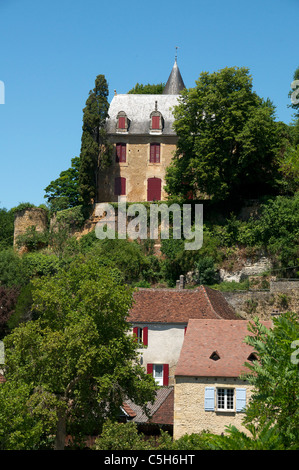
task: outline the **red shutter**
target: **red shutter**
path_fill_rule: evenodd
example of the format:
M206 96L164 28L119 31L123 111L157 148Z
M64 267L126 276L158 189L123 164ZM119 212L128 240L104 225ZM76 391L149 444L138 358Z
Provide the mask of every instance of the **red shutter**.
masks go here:
M163 384L164 386L168 386L169 380L169 364L163 364Z
M122 177L121 180L121 195L126 195L126 178Z
M115 195L125 195L126 193L126 178L122 177L116 177L115 180Z
M152 129L160 129L160 116L152 116Z
M184 335L185 333L186 335L187 327L185 327L184 331Z
M133 337L136 342L138 339L138 327L133 327Z
M149 363L147 365L147 374L153 375L153 364Z
M160 201L161 199L161 179L157 178L153 177L155 178L150 178L148 179L147 198L148 201Z
M122 143L117 143L116 146L116 162L126 162L126 144Z
M125 129L125 124L126 120L125 117L119 117L118 120L118 125L119 129Z
M144 327L143 330L143 343L146 347L148 344L148 327Z
M151 144L150 147L150 163L160 163L160 145L159 143L157 144Z
M123 162L126 162L126 144L122 144L121 151L121 160L119 161Z
M154 163L155 161L155 144L151 144L150 149L150 163Z
M116 162L119 162L121 157L121 144L116 144Z

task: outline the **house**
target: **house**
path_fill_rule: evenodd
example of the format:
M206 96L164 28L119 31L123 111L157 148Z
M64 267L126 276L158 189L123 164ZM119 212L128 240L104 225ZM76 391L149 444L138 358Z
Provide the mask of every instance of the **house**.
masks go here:
M180 354L186 331L189 327L189 319L210 319L219 320L223 319L238 320L238 318L221 293L206 286L200 286L199 288L193 289L140 289L134 293L134 303L129 312L127 320L132 326L133 333L140 344L141 362L148 373L152 375L160 386L174 385L174 373Z
M247 320L214 319L209 318L205 319L190 319L188 327L175 372L174 399L174 438L178 440L183 434L199 433L204 430L219 434L225 431L225 426L232 424L242 431L247 432L242 423L243 413L250 397L252 389L246 380L241 379L240 375L250 370L243 364L257 359L251 347L244 342L245 336L249 335ZM272 322L263 322L267 328L272 328Z
M128 400L123 404L121 416L125 422L135 422L139 431L146 435L159 435L161 429L172 435L173 433L173 421L174 399L174 388L171 386L165 387L161 386L156 392L156 397L154 403L148 403L147 405L149 412L149 417L145 414L141 407L130 400Z
M116 202L123 197L128 202L158 201L166 199L166 194L164 189L166 169L169 165L176 149L177 137L173 127L174 120L173 111L174 106L178 104L180 93L185 87L176 59L173 68L162 94L115 94L111 101L109 109L109 115L106 126L108 137L114 148L111 166L107 169L98 171L98 189L97 202Z

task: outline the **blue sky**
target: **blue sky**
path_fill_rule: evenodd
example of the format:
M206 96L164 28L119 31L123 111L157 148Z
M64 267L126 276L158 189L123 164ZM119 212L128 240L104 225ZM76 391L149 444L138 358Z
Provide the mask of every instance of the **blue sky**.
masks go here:
M0 206L9 209L24 201L38 205L46 202L44 188L64 170L70 167L72 157L80 155L82 127L82 111L97 74L104 74L108 82L111 100L114 90L124 94L137 83L155 83L166 82L173 66L176 46L178 46L178 62L186 87L193 87L202 71L214 72L227 66L248 67L253 78L253 88L263 98L271 98L277 109L277 119L290 124L292 117L288 94L295 69L299 66L298 37L299 0L171 0L144 2L134 0L129 2L90 0L0 0L0 80L5 86L5 103L0 105Z

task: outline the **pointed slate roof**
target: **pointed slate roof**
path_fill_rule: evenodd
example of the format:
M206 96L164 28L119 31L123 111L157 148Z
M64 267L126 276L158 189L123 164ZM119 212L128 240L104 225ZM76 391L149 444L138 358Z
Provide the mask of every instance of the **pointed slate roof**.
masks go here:
M175 62L163 92L163 94L176 95L180 94L180 93L185 87L179 68L177 64L177 59L175 59Z

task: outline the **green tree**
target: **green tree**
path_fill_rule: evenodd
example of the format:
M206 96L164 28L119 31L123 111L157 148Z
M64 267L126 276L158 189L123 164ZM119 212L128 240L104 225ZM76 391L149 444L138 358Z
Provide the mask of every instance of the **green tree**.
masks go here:
M67 170L61 172L58 178L50 183L45 189L46 193L44 197L46 198L49 205L51 211L54 212L58 211L79 205L83 202L79 193L79 178L80 158L76 157L71 160L71 167Z
M83 121L80 156L79 179L79 191L85 205L87 206L96 199L98 180L98 170L106 167L110 165L112 148L108 141L105 125L108 114L109 103L108 102L108 85L104 75L97 75L95 82L95 87L89 93L83 113Z
M85 262L80 256L66 269L60 270L57 274L32 281L34 288L32 293L34 309L39 317L35 320L22 324L5 338L6 359L5 363L7 383L31 385L30 396L30 405L34 416L51 424L47 431L47 437L55 435L55 450L64 448L66 432L78 439L89 434L100 433L103 422L106 417L115 418L119 413L119 408L127 397L146 409L146 403L154 399L156 387L153 378L147 375L137 359L137 344L128 333L129 326L125 320L132 301L132 291L115 280L114 272L100 266L95 258Z
M216 201L225 200L234 196L254 196L272 188L277 174L275 159L279 145L279 128L274 117L274 108L271 102L262 100L252 89L252 79L247 68L226 68L214 73L203 72L196 83L196 87L182 92L182 97L174 112L175 120L174 127L178 137L177 152L166 173L166 190L170 196L177 196L186 199L191 190L197 196L207 195Z
M165 83L162 83L154 85L149 84L145 85L137 83L134 88L133 88L127 93L130 94L162 94L165 87Z
M7 209L3 208L1 209L0 210L0 249L2 249L10 247L13 245L14 225L14 214L12 210L8 211Z
M299 386L298 363L299 327L297 315L289 313L274 319L274 327L270 329L266 328L257 318L249 327L251 334L247 336L245 342L254 348L259 360L247 365L250 371L246 377L254 387L252 396L248 407L246 411L245 424L256 423L258 429L262 426L275 423L279 434L282 438L283 445L287 448L299 448L299 419L298 400Z

